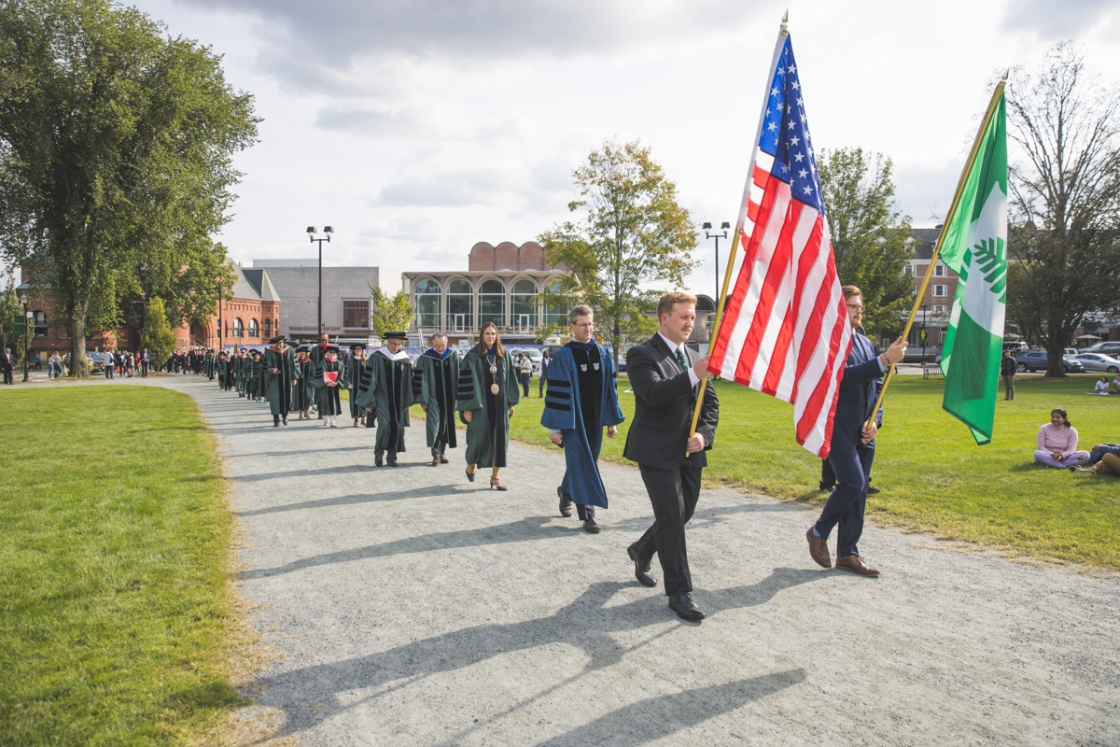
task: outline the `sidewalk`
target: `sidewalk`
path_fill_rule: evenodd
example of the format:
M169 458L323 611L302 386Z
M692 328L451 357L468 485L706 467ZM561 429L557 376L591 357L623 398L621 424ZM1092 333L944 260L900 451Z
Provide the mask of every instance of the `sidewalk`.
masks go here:
M282 653L264 666L253 686L257 704L241 714L245 720L280 712L279 737L296 736L300 745L481 745L1002 744L1120 744L1120 581L947 550L930 538L869 528L860 546L884 577L870 580L813 565L803 535L815 516L802 505L706 489L687 532L696 601L710 616L701 625L686 624L668 610L661 590L639 586L624 550L652 520L638 470L604 464L611 509L599 512L603 533L593 537L557 513L555 490L564 469L560 453L512 445L505 493L489 491L484 476L471 485L463 475L462 441L446 467L430 468L421 428L411 428L399 469L373 467L372 431L304 421L273 429L267 406L250 403L192 376L147 381L191 394L220 438L245 539L239 590L256 607L251 617L265 644Z

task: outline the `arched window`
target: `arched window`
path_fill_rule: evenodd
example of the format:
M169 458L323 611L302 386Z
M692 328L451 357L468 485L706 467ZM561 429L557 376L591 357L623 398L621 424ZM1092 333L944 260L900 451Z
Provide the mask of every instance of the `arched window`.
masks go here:
M434 328L440 326L441 310L441 290L437 281L430 279L426 279L417 283L415 290L415 324L419 327Z
M545 304L543 324L548 325L554 324L558 322L562 323L566 323L566 317L570 305L566 303ZM561 285L559 280L553 280L547 287L548 292L552 294L557 294L561 293Z
M239 318L235 318L233 324L233 337L240 338L244 336L244 329L242 320Z
M263 337L267 339L271 339L273 335L272 334L272 330L271 319L265 317L263 324Z
M465 331L474 326L474 313L473 292L469 283L463 279L457 279L450 282L447 287L447 314L446 327L452 330Z
M489 321L493 322L499 327L505 327L505 288L501 282L495 279L483 281L479 289L479 326Z
M260 333L258 322L256 319L251 319L249 325L249 337L256 338L260 337L259 331Z
M537 298L537 286L531 279L522 279L515 282L511 302L511 322L514 327L524 330L536 329L537 324L538 311Z
M48 330L47 317L44 311L37 310L32 312L33 316L34 336L39 337L44 337L48 335Z

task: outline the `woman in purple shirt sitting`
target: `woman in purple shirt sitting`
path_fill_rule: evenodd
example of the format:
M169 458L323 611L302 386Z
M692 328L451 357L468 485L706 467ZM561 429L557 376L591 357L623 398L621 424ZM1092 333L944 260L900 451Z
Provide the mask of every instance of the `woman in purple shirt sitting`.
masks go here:
M1087 451L1077 451L1078 433L1069 422L1066 411L1056 407L1050 414L1050 422L1041 426L1038 432L1037 449L1034 453L1034 458L1037 463L1054 468L1069 468L1086 463L1090 456Z

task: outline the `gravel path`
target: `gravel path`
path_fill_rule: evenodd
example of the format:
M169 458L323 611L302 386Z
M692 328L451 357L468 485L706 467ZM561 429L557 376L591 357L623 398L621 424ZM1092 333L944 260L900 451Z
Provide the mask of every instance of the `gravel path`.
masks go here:
M512 445L505 494L488 490L484 477L470 485L463 476L461 447L447 467L427 467L422 428L411 428L400 468L373 468L372 431L302 421L275 430L265 405L251 405L194 377L149 379L192 395L220 439L246 540L239 591L257 607L250 618L265 642L283 654L267 662L254 683L258 703L243 715L279 713L275 737L302 745L724 745L757 744L931 745L935 744L1120 745L1120 580L947 551L933 539L869 527L861 544L870 562L884 571L877 581L817 568L808 557L804 534L814 515L801 505L722 490L705 490L688 532L697 603L710 615L701 625L685 624L666 608L664 595L636 583L625 550L652 518L637 469L602 466L612 508L599 514L604 533L592 537L556 511L555 489L564 469L560 454Z

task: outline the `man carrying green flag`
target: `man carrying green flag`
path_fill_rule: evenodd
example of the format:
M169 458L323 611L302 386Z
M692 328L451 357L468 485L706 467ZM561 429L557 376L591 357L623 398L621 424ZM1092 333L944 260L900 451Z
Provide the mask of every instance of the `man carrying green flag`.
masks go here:
M941 367L945 380L943 409L968 425L978 445L991 442L998 388L1006 306L1008 181L1004 87L1002 81L997 87L962 177L933 261L939 259L960 276L942 354Z

